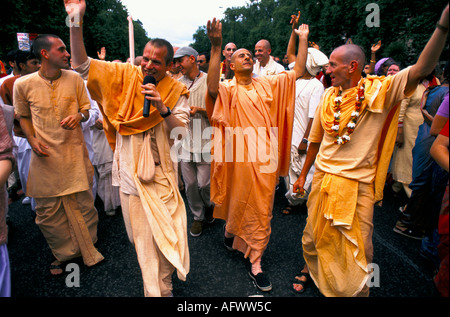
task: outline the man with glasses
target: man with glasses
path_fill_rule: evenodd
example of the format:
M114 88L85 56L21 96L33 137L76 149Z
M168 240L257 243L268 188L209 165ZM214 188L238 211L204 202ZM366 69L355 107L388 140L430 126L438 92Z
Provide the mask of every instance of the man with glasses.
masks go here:
M207 73L208 72L210 55L206 52L203 52L199 54L197 58L197 61L200 71Z

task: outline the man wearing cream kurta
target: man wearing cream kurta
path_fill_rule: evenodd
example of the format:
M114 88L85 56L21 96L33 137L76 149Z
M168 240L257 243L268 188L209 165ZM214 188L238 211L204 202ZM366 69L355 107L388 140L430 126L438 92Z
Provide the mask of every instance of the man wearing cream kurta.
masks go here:
M52 274L62 274L61 264L81 255L85 264L91 267L104 259L94 246L97 239L97 230L98 216L92 192L92 183L94 171L89 159L80 124L81 121L86 121L89 116L90 103L84 83L79 74L63 69L68 67L68 54L62 41L59 37L51 35L40 35L34 42L35 55L40 58L42 67L38 72L19 78L14 85L14 105L16 113L20 116L20 124L33 151L31 159L26 192L36 200L36 222L45 237L56 260L49 269Z
M73 62L74 69L87 79L87 86L93 99L97 101L103 115L105 132L109 142L114 151L113 174L114 184L120 187L121 206L129 239L135 246L143 278L145 296L160 297L172 296L172 274L176 270L180 280L185 280L189 270L189 252L187 242L186 209L178 188L176 172L177 167L170 155L171 142L169 136L176 127L182 135L186 132L189 116L188 91L185 85L166 75L173 64L173 46L163 39L154 39L148 43L144 49L141 67L129 64L99 61L87 57L83 40L82 23L72 23L70 30ZM75 1L71 5L78 7L81 22L86 9L86 1ZM144 97L152 102L148 117L143 116ZM157 84L143 84L144 76L153 76ZM70 1L65 1L67 10L70 14Z
M261 269L261 259L269 241L271 230L270 224L276 184L280 175L288 175L295 97L295 80L305 72L308 31L306 24L297 30L299 36L299 52L294 71L284 72L278 75L252 78L253 64L252 54L247 49L239 49L233 54L230 65L235 74L235 78L229 81L219 82L220 49L222 42L222 24L215 19L207 24L208 35L212 44L210 64L207 81L208 89L206 100L206 108L211 124L214 128L213 158L211 172L211 199L215 204L214 217L226 220L225 237L225 245L229 250L236 249L242 252L251 262L250 276L261 291L271 291L272 285ZM236 142L229 138L230 128L236 135Z
M198 52L190 47L182 47L174 54L174 63L178 67L183 75L178 81L186 85L190 92L189 101L190 108L189 137L184 138L181 147L180 161L181 171L185 186L185 191L189 206L194 218L190 231L190 234L195 237L200 236L203 230L204 224L213 222L215 218L212 218L213 206L210 201L210 161L211 142L210 135L207 135L210 128L210 124L207 117L205 106L205 97L207 86L206 82L207 74L200 71L197 62Z
M421 79L428 75L437 63L444 46L448 29L448 5L437 26L436 30L422 52L416 64L391 77L368 76L365 80L361 75L366 58L360 47L352 44L341 46L334 50L330 57L330 65L327 72L331 77L333 86L325 92L316 114L309 138L310 143L304 168L293 189L304 195L304 185L307 173L315 159L315 172L308 202L308 217L302 240L304 257L306 264L293 287L299 293L304 292L306 283L311 278L324 296L368 296L369 292L368 283L373 252L372 239L373 225L372 220L374 203L381 201L386 176L396 137L399 102L413 93Z
M262 39L256 43L255 48L255 56L257 60L253 68L253 73L259 76L277 75L285 70L283 66L275 61L271 55L271 46L269 40Z

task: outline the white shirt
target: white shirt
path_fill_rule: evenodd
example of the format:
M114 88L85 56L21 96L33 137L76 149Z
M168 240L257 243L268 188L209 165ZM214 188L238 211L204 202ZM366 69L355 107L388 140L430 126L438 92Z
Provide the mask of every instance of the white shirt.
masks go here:
M259 76L275 75L281 72L285 71L285 68L280 64L274 61L272 57L271 57L268 62L265 66L261 66L260 61L256 62L253 69L253 73L254 73Z

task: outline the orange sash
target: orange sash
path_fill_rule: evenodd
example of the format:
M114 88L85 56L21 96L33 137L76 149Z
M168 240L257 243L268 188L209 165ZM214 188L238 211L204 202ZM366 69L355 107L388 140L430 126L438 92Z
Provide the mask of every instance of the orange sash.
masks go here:
M131 135L141 133L146 131L163 121L163 119L155 107L151 107L149 117L143 117L143 112L144 96L142 93L143 75L141 67L134 66L128 63L116 63L104 62L91 59L88 81L88 89L93 99L97 101L104 118L104 128L109 143L113 150L115 149L116 131L123 135ZM164 104L171 109L173 109L181 95L189 96L189 92L185 85L174 79L169 76L165 76L162 80L157 83L156 87Z

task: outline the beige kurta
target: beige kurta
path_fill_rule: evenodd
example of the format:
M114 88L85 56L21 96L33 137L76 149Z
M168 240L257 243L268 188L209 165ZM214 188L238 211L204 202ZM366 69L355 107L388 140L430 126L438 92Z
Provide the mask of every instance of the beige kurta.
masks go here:
M211 120L214 131L213 158L211 174L211 199L215 204L214 216L227 221L227 231L235 235L234 247L242 251L252 263L261 257L268 244L271 231L270 223L272 216L272 209L276 184L280 175L287 175L289 167L295 96L295 73L291 71L272 76L253 78L253 82L246 86L238 85L235 79L221 83ZM233 141L233 131L237 134Z
M19 78L16 82L14 88L14 106L18 115L25 117L31 117L36 137L47 146L48 157L38 157L33 151L31 159L27 185L27 195L36 199L36 222L47 241L56 259L63 262L82 255L85 264L91 266L101 261L103 257L93 245L97 240L97 229L98 217L91 188L94 175L94 170L89 158L82 131L80 126L73 130L66 130L61 127L60 122L68 116L76 114L80 111L90 109L90 103L84 83L80 76L76 72L62 70L61 77L53 82L49 82L41 77L38 72Z
M71 130L62 129L60 123L63 119L80 111L90 109L90 103L83 80L76 72L62 70L62 76L51 83L40 76L38 72L19 78L14 84L14 105L16 113L24 117L31 117L36 135L40 141L48 146L49 157L38 157L34 152L32 154L26 192L30 196L34 198L40 198L57 197L88 190L93 176L93 168L90 162L81 127Z
M309 142L322 143L315 163L316 170L308 203L308 218L302 240L304 256L312 278L324 296L354 296L360 293L369 277L369 264L372 259L372 233L373 229L372 218L374 204L382 195L376 185L384 182L395 140L398 114L398 102L405 98L404 91L408 76L409 68L392 77L380 78L369 76L365 81L366 90L363 104L365 108L348 143L341 145L335 143L335 137L328 132L333 121L331 114L331 124L325 118L330 117L338 88L332 87L325 92L313 124L309 137ZM343 105L348 102L348 109L341 108L342 116L353 111L356 100L356 87L343 91ZM346 126L344 121L340 127Z

